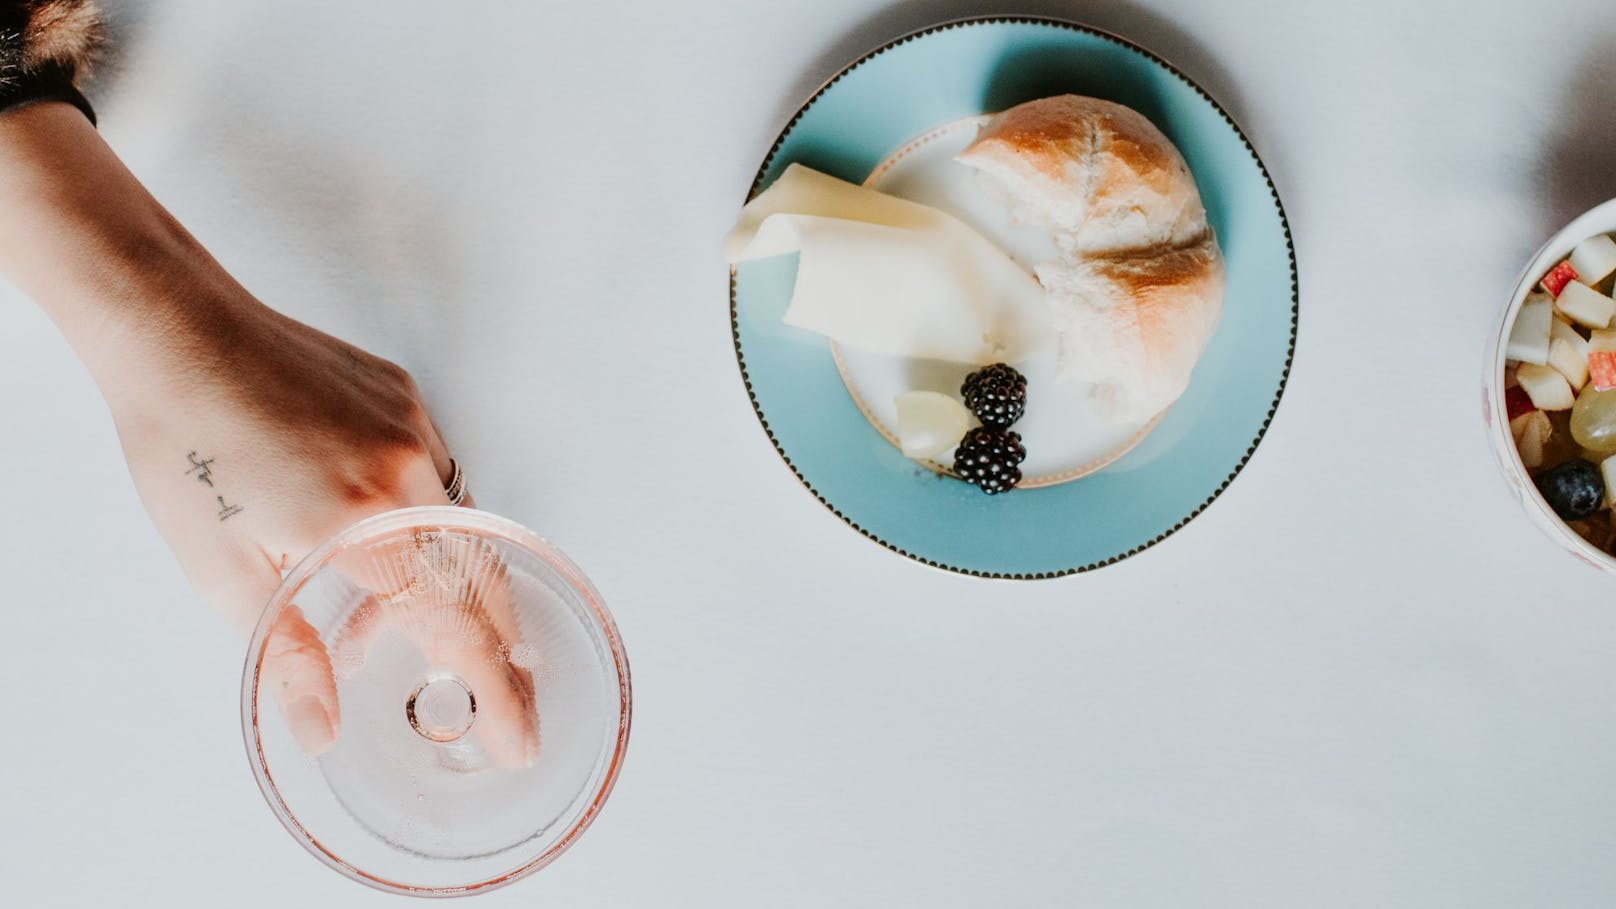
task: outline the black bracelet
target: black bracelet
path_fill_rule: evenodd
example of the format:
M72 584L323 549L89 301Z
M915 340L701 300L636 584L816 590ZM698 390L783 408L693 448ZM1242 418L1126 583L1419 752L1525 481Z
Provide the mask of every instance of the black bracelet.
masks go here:
M63 66L49 66L9 79L0 79L0 115L13 108L40 101L62 101L73 105L83 112L92 124L96 123L96 117L92 106L82 93L74 86L71 72Z

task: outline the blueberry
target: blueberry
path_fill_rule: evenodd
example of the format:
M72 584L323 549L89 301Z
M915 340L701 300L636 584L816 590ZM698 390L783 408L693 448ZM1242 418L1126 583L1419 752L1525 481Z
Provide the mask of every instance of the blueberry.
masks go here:
M1599 470L1586 460L1575 459L1563 463L1541 474L1536 481L1537 486L1546 501L1559 517L1567 521L1583 519L1597 511L1603 501L1605 486Z

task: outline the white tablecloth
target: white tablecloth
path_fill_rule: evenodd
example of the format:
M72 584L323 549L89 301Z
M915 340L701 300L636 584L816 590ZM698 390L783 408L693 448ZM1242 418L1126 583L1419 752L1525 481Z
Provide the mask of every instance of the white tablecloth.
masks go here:
M1616 13L1608 3L1007 3L1086 20L1141 41L1199 79L1240 121L1271 168L1290 215L1301 269L1301 336L1288 392L1263 446L1223 498L1166 543L1102 571L1045 583L991 583L934 572L861 539L800 488L758 429L732 359L720 241L774 135L808 92L850 59L897 34L997 3L486 3L179 0L119 6L115 52L94 88L105 134L143 179L252 291L288 313L403 362L417 374L482 503L553 537L595 578L617 615L633 662L637 716L618 791L590 833L556 865L479 906L878 907L1609 907L1616 898L1616 582L1576 563L1525 521L1491 463L1481 424L1482 351L1519 266L1555 226L1616 192ZM394 906L304 855L261 803L242 752L236 710L242 643L197 601L141 512L97 392L43 316L10 288L0 292L0 472L7 494L0 530L0 905Z

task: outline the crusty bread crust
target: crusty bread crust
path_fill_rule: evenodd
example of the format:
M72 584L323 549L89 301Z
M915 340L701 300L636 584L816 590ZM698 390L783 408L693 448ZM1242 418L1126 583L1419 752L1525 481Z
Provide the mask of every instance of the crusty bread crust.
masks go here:
M1191 171L1177 149L1146 117L1122 105L1068 94L1018 105L990 119L958 160L981 170L990 186L1008 199L1018 220L1050 232L1062 258L1038 267L1060 338L1059 375L1093 383L1096 395L1116 419L1143 422L1181 396L1222 311L1224 267Z
M1024 185L1028 190L1017 213L1023 221L1053 231L1063 250L1089 255L1195 242L1206 228L1205 215L1194 179L1178 150L1149 120L1132 109L1100 99L1066 95L1025 103L997 115L982 128L975 142L960 155L960 160L987 172L1009 187Z

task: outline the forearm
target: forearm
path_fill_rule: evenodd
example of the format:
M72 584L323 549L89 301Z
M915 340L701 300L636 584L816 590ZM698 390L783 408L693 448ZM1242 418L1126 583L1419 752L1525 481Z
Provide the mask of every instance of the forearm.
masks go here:
M231 316L223 310L250 304L250 298L138 182L79 111L63 103L36 103L0 114L0 272L35 299L56 323L103 387L124 374L128 363L156 344L183 348L197 341L208 322Z

